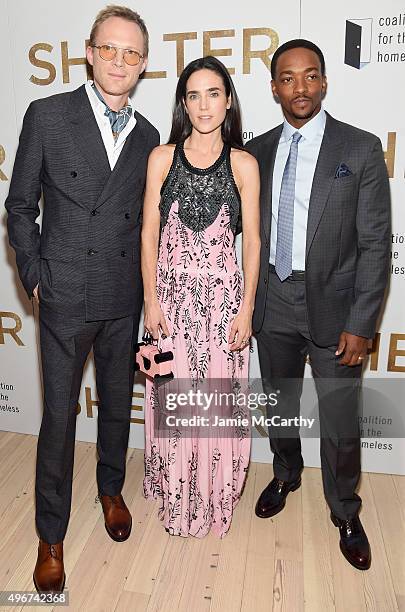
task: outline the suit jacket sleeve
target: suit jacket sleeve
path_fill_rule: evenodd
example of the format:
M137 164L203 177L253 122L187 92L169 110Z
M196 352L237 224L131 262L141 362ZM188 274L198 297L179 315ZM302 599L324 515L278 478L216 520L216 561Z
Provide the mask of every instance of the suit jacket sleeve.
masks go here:
M391 218L390 207L390 194L389 181L380 140L376 139L371 149L360 181L356 224L358 255L354 291L354 300L349 312L344 331L357 335L372 338L375 333L377 322L389 276Z
M33 290L38 283L40 275L40 229L36 221L40 213L39 202L41 195L41 180L43 159L40 128L34 105L31 103L25 115L14 166L9 193L5 203L8 214L7 226L10 244L16 253L16 260L20 278L29 297L32 297Z

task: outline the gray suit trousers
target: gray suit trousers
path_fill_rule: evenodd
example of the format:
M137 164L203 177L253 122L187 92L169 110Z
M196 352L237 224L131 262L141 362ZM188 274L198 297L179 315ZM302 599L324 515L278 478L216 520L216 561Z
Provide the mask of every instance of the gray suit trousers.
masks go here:
M83 307L83 315L67 314L60 310L48 308L44 301L40 306L40 337L44 390L44 411L38 442L36 476L36 523L39 536L48 543L57 543L64 539L70 515L77 407L84 365L91 349L94 353L98 399L97 478L99 494L116 495L120 493L124 482L134 373L133 335L138 329L138 318L131 316L109 320L86 322Z
M360 477L360 436L358 419L359 394L361 382L361 365L353 367L341 365L335 353L337 346L320 347L315 344L311 338L308 328L305 281L288 279L282 283L274 272L270 271L264 322L261 330L257 335L261 373L265 392L270 393L280 389L278 405L271 410L282 417L294 418L300 414L300 402L306 357L309 357L318 397L320 436L320 450L323 485L326 499L335 516L345 520L356 516L362 503L355 491ZM275 477L285 481L294 481L300 474L303 467L300 438L298 428L280 432L280 428L270 427L269 432L271 449L274 454L273 466Z

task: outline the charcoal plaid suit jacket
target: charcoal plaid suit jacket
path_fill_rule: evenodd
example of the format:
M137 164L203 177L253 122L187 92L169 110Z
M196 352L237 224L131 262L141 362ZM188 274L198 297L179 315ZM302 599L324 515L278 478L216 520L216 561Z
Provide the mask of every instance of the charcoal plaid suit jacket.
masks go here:
M306 241L306 293L309 328L313 341L321 346L336 345L342 331L370 338L374 337L377 321L389 276L390 232L390 194L388 176L380 140L374 135L336 120L327 114L325 131L314 175L309 205ZM249 141L245 147L258 159L261 178L261 266L253 322L254 331L259 333L266 313L266 302L269 268L273 171L277 149L283 126L279 126Z
M41 305L58 309L62 312L85 313L86 320L105 320L129 315L138 309L142 296L142 283L140 269L140 223L148 154L159 142L159 133L143 116L135 112L136 124L126 141L115 168L111 171L103 142L84 87L79 89L32 102L25 115L6 206L8 213L8 229L10 244L15 250L19 274L29 298L38 282ZM41 230L36 221L40 213L39 203L42 193L44 202Z

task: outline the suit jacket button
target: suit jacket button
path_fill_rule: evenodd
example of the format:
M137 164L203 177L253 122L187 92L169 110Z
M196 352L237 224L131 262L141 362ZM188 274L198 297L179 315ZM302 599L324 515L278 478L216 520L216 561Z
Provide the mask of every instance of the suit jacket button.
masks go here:
M91 215L94 216L96 215L98 211L95 209L94 208L91 212Z
M121 257L126 257L126 251L124 250L122 251L121 252Z
M72 178L76 178L77 176L77 172L75 171L71 171L70 174Z
M264 278L264 284L267 284L267 278Z
M88 251L88 255L91 256L97 253L97 251L93 249L89 249Z
M127 211L125 214L125 219L129 219L130 217L130 215Z
M269 241L266 241L265 245L267 250L268 247L269 249Z

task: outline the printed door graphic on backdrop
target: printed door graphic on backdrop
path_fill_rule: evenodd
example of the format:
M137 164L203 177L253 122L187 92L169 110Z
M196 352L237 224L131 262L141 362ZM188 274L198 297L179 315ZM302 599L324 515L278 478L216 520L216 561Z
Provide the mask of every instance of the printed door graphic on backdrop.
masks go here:
M372 18L368 18L366 19L356 19L346 20L345 53L344 63L359 70L371 61Z

